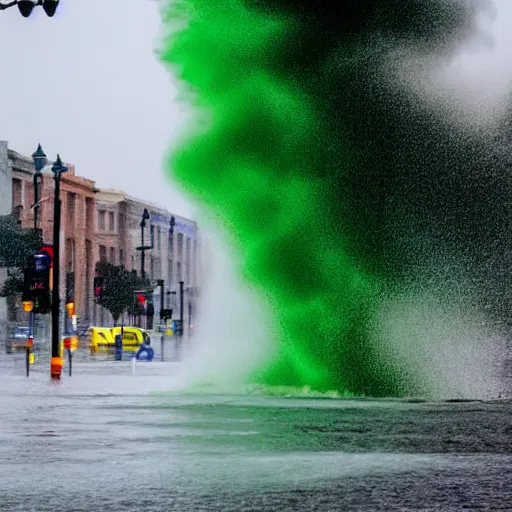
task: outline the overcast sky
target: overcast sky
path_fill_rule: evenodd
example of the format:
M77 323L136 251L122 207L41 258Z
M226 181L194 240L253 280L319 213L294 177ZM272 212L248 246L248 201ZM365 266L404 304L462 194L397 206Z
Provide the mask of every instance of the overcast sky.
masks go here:
M40 141L49 157L54 158L58 151L64 160L76 164L77 173L95 179L98 186L124 189L128 193L160 204L176 213L189 216L193 215L193 209L183 196L167 183L162 166L163 156L184 115L174 103L174 90L170 75L154 56L160 24L157 2L149 0L62 0L56 16L50 20L39 7L28 20L21 17L16 8L0 11L0 139L9 141L10 147L29 156ZM499 13L493 25L494 50L479 46L463 52L449 70L452 81L494 94L508 88L512 80L512 0L496 0ZM490 22L483 22L482 28L489 30Z
M174 90L169 74L153 54L160 26L158 4L150 0L62 0L54 18L48 18L40 7L35 9L29 19L22 18L16 7L0 12L0 140L8 140L10 148L27 155L31 155L40 141L49 158L55 158L57 151L64 160L75 164L77 173L96 180L98 186L124 189L127 193L161 204L175 213L191 216L194 211L183 196L167 183L162 164L164 154L182 116L173 103Z

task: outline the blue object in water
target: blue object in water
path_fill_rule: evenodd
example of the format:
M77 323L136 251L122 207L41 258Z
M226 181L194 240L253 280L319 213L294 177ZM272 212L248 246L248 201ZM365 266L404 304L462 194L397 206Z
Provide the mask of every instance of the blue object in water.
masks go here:
M154 356L154 351L150 346L146 344L142 344L136 354L136 360L143 361L152 361Z
M115 360L122 360L123 348L122 342L122 338L121 334L117 334L116 336L115 334L114 350Z

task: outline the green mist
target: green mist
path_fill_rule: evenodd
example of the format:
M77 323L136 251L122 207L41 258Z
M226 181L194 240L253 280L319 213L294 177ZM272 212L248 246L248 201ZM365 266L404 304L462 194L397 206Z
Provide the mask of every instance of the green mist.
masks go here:
M379 358L371 342L374 312L385 285L371 266L360 263L356 246L350 241L340 216L349 206L342 195L332 196L331 180L342 181L353 157L353 150L342 140L335 140L313 96L276 65L286 50L285 40L297 29L294 17L283 12L251 8L240 0L178 0L163 11L164 24L171 27L178 22L185 22L181 29L172 29L160 57L180 80L181 97L198 110L198 114L169 157L168 171L200 203L222 219L242 257L241 272L246 280L261 291L271 304L275 317L275 328L271 329L280 348L276 360L253 376L253 381L272 386L309 386L314 389L378 396L403 394L409 385L397 370ZM351 47L348 43L343 51L350 57ZM333 154L339 163L333 171Z

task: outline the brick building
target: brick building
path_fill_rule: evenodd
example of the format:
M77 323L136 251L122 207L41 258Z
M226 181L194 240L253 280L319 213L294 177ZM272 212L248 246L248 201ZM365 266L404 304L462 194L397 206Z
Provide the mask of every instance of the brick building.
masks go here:
M84 322L92 317L93 296L92 283L94 272L93 239L94 241L95 182L76 175L74 165L66 164L69 170L61 176L61 260L60 269L61 273L60 294L64 303L67 282L73 284L76 314ZM8 154L12 171L12 210L18 217L23 228L32 228L34 224L34 192L33 183L34 165L32 159L9 149ZM42 171L43 177L40 190L39 227L42 231L44 244L53 245L53 211L54 181L51 169L53 162L49 162Z

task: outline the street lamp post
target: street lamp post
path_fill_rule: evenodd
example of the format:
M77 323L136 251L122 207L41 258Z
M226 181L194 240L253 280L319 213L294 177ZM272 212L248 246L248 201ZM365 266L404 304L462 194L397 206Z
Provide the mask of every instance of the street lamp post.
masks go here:
M144 231L146 226L146 221L150 219L150 216L148 211L145 207L142 216L140 225L141 229L141 245L135 249L141 251L141 278L145 280L145 251L150 249L153 247L145 245L144 235Z
M151 245L145 245L144 232L145 234L146 221L150 219L150 216L147 208L144 208L142 216L140 225L141 229L141 245L135 249L141 251L141 278L143 282L146 276L145 271L145 251L151 249ZM146 321L147 323L147 316Z
M33 177L34 197L34 229L37 233L38 229L38 225L40 206L40 189L42 181L43 176L41 172L47 162L46 155L42 149L41 145L39 143L37 150L32 154L33 162L34 160L35 172Z
M33 177L34 197L34 230L36 234L39 233L38 222L40 203L40 188L42 180L42 170L47 162L46 156L39 143L37 149L32 156L34 162L35 172ZM30 333L33 337L35 334L35 323L36 313L33 308L30 313ZM40 236L40 240L42 243L42 236Z
M180 281L179 284L180 292L180 325L181 323L180 330L180 336L182 336L184 331L183 325L184 315L184 281Z
M0 3L0 10L4 10L17 5L21 15L24 17L29 17L36 6L42 6L45 12L49 17L53 17L57 9L60 0L13 0L7 3Z
M60 295L59 291L60 269L60 237L61 211L60 188L61 175L69 169L63 165L59 155L57 155L57 159L51 169L54 174L54 180L55 184L54 193L53 248L53 279L52 283L53 287L52 298L52 330L51 347L52 351L51 360L51 378L55 380L59 380L61 375L63 363L60 351L59 329Z

